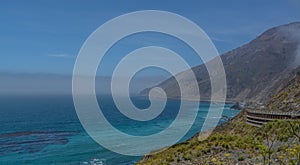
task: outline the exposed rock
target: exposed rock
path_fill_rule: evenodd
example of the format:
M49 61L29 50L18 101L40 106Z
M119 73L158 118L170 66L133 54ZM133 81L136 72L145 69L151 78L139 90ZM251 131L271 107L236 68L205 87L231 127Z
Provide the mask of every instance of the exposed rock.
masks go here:
M227 99L233 101L265 101L272 97L276 91L282 89L281 85L289 78L289 75L293 69L294 63L296 57L297 49L299 45L299 40L294 37L295 33L300 33L300 22L274 27L273 28L265 32L249 43L222 55L221 56L225 68L227 83ZM193 68L192 69L196 76L201 95L201 99L208 100L210 99L210 80L204 64ZM166 92L167 96L171 98L180 98L180 91L177 83L174 77L171 78L158 85L158 86L163 88ZM176 77L185 83L191 89L185 95L191 96L191 97L195 95L195 87L191 86L189 82L190 78L185 76L188 71L177 74ZM142 91L141 95L147 95L150 88ZM293 33L291 33L291 29L293 29Z
M229 108L234 109L240 110L244 107L243 106L239 104L241 103L237 102L232 106Z

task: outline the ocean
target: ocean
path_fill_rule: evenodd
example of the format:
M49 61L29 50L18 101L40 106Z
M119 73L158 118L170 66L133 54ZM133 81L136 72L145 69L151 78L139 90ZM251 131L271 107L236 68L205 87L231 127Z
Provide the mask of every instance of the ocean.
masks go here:
M1 96L0 101L0 164L94 164L133 164L142 157L125 156L110 151L102 147L91 139L82 127L77 116L73 103L72 96ZM107 119L112 125L121 131L130 134L138 136L144 136L153 134L162 131L170 125L177 114L180 101L176 100L168 100L167 104L163 112L156 118L150 121L134 121L127 118L119 112L110 96L98 96L99 105ZM209 107L209 102L202 102L197 110L198 114L195 122L189 131L180 141L186 140L201 130L203 124ZM134 97L130 99L138 108L147 108L151 103L144 97ZM231 118L238 114L240 111L230 109L231 104L226 104L223 113L224 116ZM221 118L219 124L226 121L226 118ZM119 140L117 138L111 140Z

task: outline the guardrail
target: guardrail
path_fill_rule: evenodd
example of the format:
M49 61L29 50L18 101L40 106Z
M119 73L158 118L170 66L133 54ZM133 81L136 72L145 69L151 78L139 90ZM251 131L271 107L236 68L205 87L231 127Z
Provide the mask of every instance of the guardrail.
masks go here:
M270 112L258 111L252 110L248 110L246 111L247 115L247 124L255 126L260 127L265 124L269 121L275 120L278 119L300 119L300 115L299 113L291 112Z

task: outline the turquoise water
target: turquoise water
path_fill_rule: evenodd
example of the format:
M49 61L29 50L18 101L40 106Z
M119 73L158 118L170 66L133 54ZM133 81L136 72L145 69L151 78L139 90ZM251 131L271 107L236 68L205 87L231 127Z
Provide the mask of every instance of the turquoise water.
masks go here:
M71 96L29 96L23 97L20 96L16 97L1 97L0 102L0 164L132 164L140 159L140 157L133 157L117 154L107 150L92 140L83 129L76 115ZM177 114L180 102L175 100L169 100L163 113L155 119L145 122L141 122L133 121L125 117L118 111L111 98L107 96L98 96L99 104L106 118L118 129L129 134L140 136L149 135L163 130L170 125ZM203 101L198 110L196 121L190 130L181 141L188 139L196 133L200 131L209 107L209 103ZM137 107L144 108L149 107L149 101L145 98L137 97L131 99ZM231 105L227 104L223 112L224 115L230 118L234 117L239 111L229 109ZM225 122L225 119L220 119L219 123ZM111 140L119 140L117 138Z

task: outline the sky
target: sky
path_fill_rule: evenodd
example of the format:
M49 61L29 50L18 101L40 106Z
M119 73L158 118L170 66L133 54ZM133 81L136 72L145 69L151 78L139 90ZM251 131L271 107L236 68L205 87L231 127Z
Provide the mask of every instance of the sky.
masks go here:
M207 1L149 0L142 1L138 0L115 0L117 1L106 0L98 1L94 0L86 1L82 0L64 1L60 0L44 1L33 0L23 1L5 0L0 2L0 78L5 79L2 75L13 74L14 76L22 74L49 74L71 76L76 58L81 47L90 34L107 21L123 14L141 10L160 10L172 12L183 16L194 22L202 28L212 40L220 54L224 53L240 46L250 41L266 30L272 27L297 21L300 21L300 1L296 0L247 0L243 1L235 0L222 1L212 0ZM150 42L142 43L136 43L140 36L132 37L121 42L111 54L124 54L130 50L140 46L151 45L151 43L159 43L167 47L172 47L177 51L182 52L183 56L188 62L192 66L201 64L201 60L194 60L194 53L175 39L171 39L167 36L161 37L160 34L144 34L144 40ZM115 55L116 59L112 55L107 57L106 63L102 65L108 69L100 70L98 75L109 76L113 67L113 63L122 56Z

